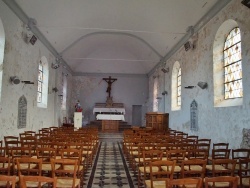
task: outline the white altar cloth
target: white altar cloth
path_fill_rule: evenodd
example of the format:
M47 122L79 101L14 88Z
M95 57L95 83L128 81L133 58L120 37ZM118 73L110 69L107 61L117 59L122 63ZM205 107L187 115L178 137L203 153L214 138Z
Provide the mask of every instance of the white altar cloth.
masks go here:
M97 120L120 120L125 121L124 115L112 114L98 114L96 117Z
M94 107L93 112L93 114L98 113L104 113L102 112L107 113L118 113L125 114L125 108L108 108L98 107Z

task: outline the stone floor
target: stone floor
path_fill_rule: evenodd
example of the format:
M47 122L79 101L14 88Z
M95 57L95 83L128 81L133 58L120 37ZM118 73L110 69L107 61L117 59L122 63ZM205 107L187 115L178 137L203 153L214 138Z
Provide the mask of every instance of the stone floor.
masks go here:
M116 188L114 187L130 188L137 187L136 179L132 174L124 157L122 151L122 133L99 133L99 146L96 157L95 157L93 166L85 175L85 179L83 187L92 188L97 188L101 187L106 188Z

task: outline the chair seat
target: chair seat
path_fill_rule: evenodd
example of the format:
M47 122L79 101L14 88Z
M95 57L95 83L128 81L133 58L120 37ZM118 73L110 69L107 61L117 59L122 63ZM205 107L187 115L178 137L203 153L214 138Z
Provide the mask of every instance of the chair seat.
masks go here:
M242 185L248 187L250 186L249 184L250 178L250 177L245 177L247 178L242 178ZM240 183L240 178L238 183L239 185Z
M40 182L33 182L27 181L26 184L27 187L38 187L39 183ZM46 183L45 182L41 182L41 186L45 185Z
M226 170L226 168L224 166L220 165L214 165L216 171L217 170ZM212 170L212 165L206 165L206 169L209 170L213 171Z
M138 155L138 151L130 151L130 155Z
M192 165L188 166L184 166L184 169L187 170L198 171L202 171L202 167L199 165Z
M167 181L156 180L154 181L153 182L153 188L166 188L167 187L166 182ZM151 185L151 180L146 180L145 183L147 188L152 188Z
M164 166L160 167L163 169L161 170L167 171L171 171L171 167ZM180 172L181 171L181 167L179 166L175 166L174 168L174 172Z
M224 187L222 188L226 187L229 187L229 182L215 182L214 185L215 183L215 187ZM213 186L213 182L208 182L208 184L211 188Z
M42 170L45 171L52 171L52 168L50 163L46 164L42 164ZM55 166L56 170L57 169L61 166L57 164Z
M138 161L143 162L144 159L142 158L135 158L135 160L138 164L140 162ZM150 160L150 158L145 158L145 160Z
M36 164L30 164L30 166L29 168L29 164L22 163L21 165L20 163L20 169L24 170L25 169L31 168L30 169L37 167L36 166L38 165ZM17 169L17 165L15 165L15 169Z
M57 186L55 187L62 188L60 187L65 188L63 187L67 188L72 187L72 185L73 179L62 179L58 178L57 181ZM75 186L79 185L80 183L80 179L75 179Z
M150 173L150 166L146 166L145 169L146 173ZM155 172L159 171L158 167L152 167L152 171ZM139 166L139 171L143 173L144 172L144 168L142 165L140 168Z

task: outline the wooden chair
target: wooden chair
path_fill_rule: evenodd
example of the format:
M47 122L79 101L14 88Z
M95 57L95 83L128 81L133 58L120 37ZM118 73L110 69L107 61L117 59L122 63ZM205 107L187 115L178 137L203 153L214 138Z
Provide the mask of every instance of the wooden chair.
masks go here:
M36 149L37 159L42 159L42 165L41 169L42 171L42 175L51 175L52 171L51 162L52 157L54 159L56 159L56 153L57 153L56 149L47 147L41 147L43 148L38 148ZM60 166L55 167L57 168Z
M236 160L230 159L215 159L212 161L212 165L206 165L206 167L207 171L211 173L213 177L218 176L234 176L235 167L236 163Z
M214 188L217 187L221 187L225 188L226 187L233 188L237 188L238 182L239 177L237 176L219 176L217 177L206 177L204 181L205 185L205 188L209 188L210 187Z
M15 186L16 184L16 180L17 180L16 176L1 175L0 176L0 187L13 188L17 187Z
M170 150L166 151L167 160L176 161L176 164L174 169L174 173L176 177L179 177L181 170L181 165L183 160L185 160L186 152L185 150L176 149L174 150ZM164 158L163 160L165 160Z
M40 176L25 176L21 175L20 178L20 183L22 188L26 188L31 186L40 188L45 187L56 188L57 183L57 179L55 176L55 178Z
M150 179L149 180L145 180L145 184L147 188L148 188L167 187L166 180L172 180L173 178L175 163L175 161L162 160L156 161L150 162L149 168L150 166L150 173L149 171L150 177Z
M237 176L238 174L239 176L239 161L245 159L249 159L250 157L250 149L247 149L242 148L238 149L232 149L232 159L236 160L235 172Z
M141 184L145 185L145 180L148 179L149 179L150 169L150 162L162 160L163 151L159 150L144 150L142 153L142 161L139 161L138 166L138 186L142 185ZM139 159L141 158L140 156Z
M202 179L200 178L181 178L179 179L175 179L168 181L167 180L168 186L168 188L183 187L201 188L202 186Z
M74 148L76 149L72 148L68 148L64 149L61 149L60 151L61 155L61 159L71 159L79 161L77 163L77 177L79 178L83 177L84 167L82 161L82 150L80 149ZM73 171L74 166L75 165L68 165L67 168L72 168Z
M25 157L21 158L18 158L16 159L17 169L19 177L22 175L28 175L37 176L41 176L42 163L42 159L37 159Z
M12 147L19 147L21 146L21 142L20 142L18 137L14 136L5 136L4 138L6 151L6 155L10 156L8 155L10 155L10 151Z
M11 172L11 162L9 157L2 157L4 156L0 157L0 174L3 175L7 175L9 176Z
M73 188L77 187L80 188L80 179L77 179L76 174L77 170L78 160L66 159L51 159L52 171L52 178L57 177L57 187L63 188L61 187L69 188L69 187ZM67 165L74 165L74 168L66 169ZM56 168L57 165L61 166L58 168Z
M240 179L239 184L241 188L246 187L250 188L250 160L249 158L247 159L239 159L239 169L238 174Z

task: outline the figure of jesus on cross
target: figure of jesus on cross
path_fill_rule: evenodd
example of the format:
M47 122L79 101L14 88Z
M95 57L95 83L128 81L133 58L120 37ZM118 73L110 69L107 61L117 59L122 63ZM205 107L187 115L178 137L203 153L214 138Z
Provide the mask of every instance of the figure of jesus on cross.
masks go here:
M108 84L108 86L106 92L109 93L109 97L110 97L111 91L111 87L112 83L116 81L118 79L113 78L112 79L110 75L109 78L103 78L103 80L105 80Z

